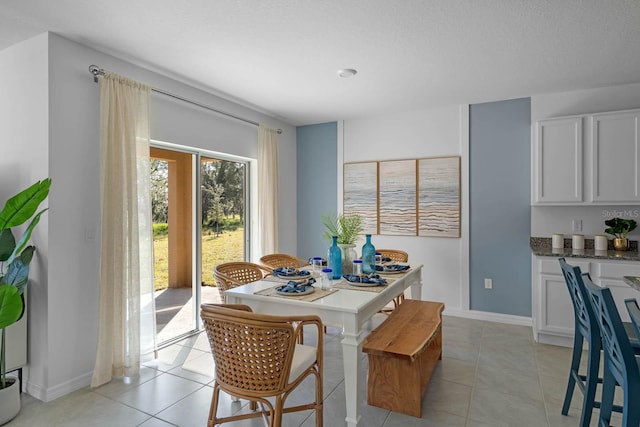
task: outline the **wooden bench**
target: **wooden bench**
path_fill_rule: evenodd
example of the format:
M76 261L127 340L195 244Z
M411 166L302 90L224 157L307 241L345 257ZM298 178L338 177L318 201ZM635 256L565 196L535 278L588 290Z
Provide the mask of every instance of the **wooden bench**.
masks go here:
M389 317L364 340L363 351L368 354L369 362L367 386L367 403L372 405L421 418L421 400L438 360L442 359L442 346L441 315L444 309L443 303L407 299L394 310Z

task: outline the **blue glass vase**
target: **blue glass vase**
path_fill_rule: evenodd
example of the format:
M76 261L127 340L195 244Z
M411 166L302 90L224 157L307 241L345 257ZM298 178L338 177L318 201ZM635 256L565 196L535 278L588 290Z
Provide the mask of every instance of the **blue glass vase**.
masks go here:
M341 249L337 245L337 236L332 236L332 245L328 251L328 266L332 271L333 275L333 279L340 279L342 276L342 253Z
M366 233L366 241L362 248L362 272L365 274L371 274L375 273L375 248L371 242L371 235Z

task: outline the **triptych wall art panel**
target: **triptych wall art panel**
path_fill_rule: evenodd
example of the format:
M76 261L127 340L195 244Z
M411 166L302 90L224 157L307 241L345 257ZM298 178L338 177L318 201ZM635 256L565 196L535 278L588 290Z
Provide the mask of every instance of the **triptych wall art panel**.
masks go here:
M416 235L416 160L403 160L399 161L379 161L379 234L390 235Z
M343 210L345 214L356 213L362 216L367 234L444 237L460 237L460 156L445 157L344 164L344 199Z
M363 220L364 232L367 234L378 234L378 162L367 162L365 163L349 163L344 165L344 181L343 210L345 214L359 214Z
M419 191L418 212L419 236L449 237L460 237L460 157L447 157L445 158L430 158L418 160Z

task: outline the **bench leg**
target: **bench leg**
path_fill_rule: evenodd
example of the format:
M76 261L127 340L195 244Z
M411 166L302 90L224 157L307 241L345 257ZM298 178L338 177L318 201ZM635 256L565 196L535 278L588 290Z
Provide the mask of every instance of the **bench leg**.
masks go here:
M421 417L421 405L422 399L438 361L442 359L442 338L439 330L437 335L431 342L428 348L414 361L386 356L381 356L369 354L369 368L367 382L367 403L371 405L417 417Z

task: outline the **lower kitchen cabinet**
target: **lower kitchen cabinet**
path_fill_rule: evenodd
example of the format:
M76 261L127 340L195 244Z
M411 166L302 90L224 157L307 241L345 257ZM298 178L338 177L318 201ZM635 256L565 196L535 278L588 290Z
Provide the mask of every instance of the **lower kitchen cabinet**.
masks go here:
M541 343L573 347L574 315L572 304L557 257L532 255L532 298L533 304L532 311L534 339ZM640 302L640 292L624 283L623 276L640 276L640 262L632 261L616 261L582 258L565 258L570 265L579 266L583 273L589 273L593 282L601 286L606 286L610 288L623 321L630 321L623 301L628 298L637 298Z

